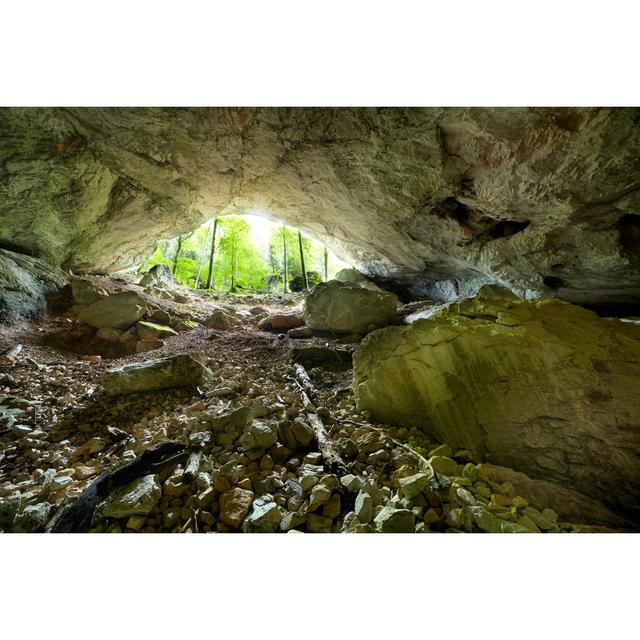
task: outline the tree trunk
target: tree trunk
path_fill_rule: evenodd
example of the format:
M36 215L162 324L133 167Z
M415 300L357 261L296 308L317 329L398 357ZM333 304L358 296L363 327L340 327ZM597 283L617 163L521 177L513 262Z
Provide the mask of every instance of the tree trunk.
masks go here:
M213 234L211 243L211 247L209 261L209 271L208 275L206 288L211 290L213 279L213 268L215 249L215 241L218 221L216 217L214 220Z
M302 274L303 278L304 290L308 290L308 281L305 263L303 246L301 233L298 229L298 235L300 255L301 266Z
M326 282L328 279L328 251L326 245L324 247L324 278Z
M181 250L183 242L183 237L179 235L178 240L178 245L174 260L173 266L172 269L172 275L176 276L175 275L177 268L177 264L178 260Z
M283 292L286 293L287 291L288 270L287 257L286 234L286 227L284 224L282 228L283 240Z
M236 256L235 258L236 249L235 238L231 238L231 285L230 289L233 290L235 283L235 268Z

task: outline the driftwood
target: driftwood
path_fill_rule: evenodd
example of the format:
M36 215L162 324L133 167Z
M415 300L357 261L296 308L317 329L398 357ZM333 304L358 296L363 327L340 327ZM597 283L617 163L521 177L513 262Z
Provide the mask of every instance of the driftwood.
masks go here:
M313 397L317 396L317 392L307 373L305 368L300 364L295 364L294 368L296 380L300 388L300 393L308 421L314 432L318 444L318 448L323 458L325 466L332 472L343 474L347 473L347 468L343 460L332 441L321 419L317 413L316 408L309 398L309 394Z
M86 490L67 508L61 509L47 525L46 531L56 533L81 532L87 530L90 526L94 511L97 504L106 498L111 491L117 487L124 485L139 477L150 474L155 474L184 462L187 457L186 445L175 441L166 441L146 450L137 458L131 462L112 470L107 470L100 474Z

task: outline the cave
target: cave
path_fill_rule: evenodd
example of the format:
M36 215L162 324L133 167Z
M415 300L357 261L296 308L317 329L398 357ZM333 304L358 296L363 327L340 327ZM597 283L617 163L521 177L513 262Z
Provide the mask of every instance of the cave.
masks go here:
M640 135L637 108L206 108L13 107L0 109L0 514L0 530L8 532L480 533L637 531L640 524ZM232 223L255 211L273 222L269 243L257 251Z

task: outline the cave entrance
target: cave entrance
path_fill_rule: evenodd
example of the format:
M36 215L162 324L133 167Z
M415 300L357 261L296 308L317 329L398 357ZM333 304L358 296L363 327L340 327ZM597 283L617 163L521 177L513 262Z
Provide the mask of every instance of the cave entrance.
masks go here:
M268 217L259 211L240 215L228 215L212 218L197 228L172 239L159 241L153 254L140 266L139 273L144 274L155 265L164 264L170 269L175 279L189 288L230 292L234 293L275 291L288 292L302 291L305 287L303 264L308 287L332 278L338 270L351 266L342 260L326 245L304 231Z

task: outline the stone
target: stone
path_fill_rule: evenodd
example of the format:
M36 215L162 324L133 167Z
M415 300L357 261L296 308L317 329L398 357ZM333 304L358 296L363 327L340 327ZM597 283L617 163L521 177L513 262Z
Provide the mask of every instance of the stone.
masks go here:
M341 498L339 493L334 493L322 506L322 515L330 519L335 519L340 515L342 504Z
M126 527L127 528L137 532L141 530L144 526L147 520L146 516L142 515L133 515L127 520Z
M127 291L112 294L105 298L82 309L79 314L79 318L88 324L97 328L109 327L124 330L129 328L142 318L147 311L147 303L141 296L134 292Z
M610 509L632 519L640 519L640 429L640 395L636 386L640 375L640 327L600 317L595 312L558 300L522 300L484 288L478 297L459 302L429 318L405 327L390 327L368 336L354 354L354 389L359 409L368 410L378 422L424 427L428 425L429 435L455 447L474 450L496 463L570 487L599 500Z
M15 515L13 526L13 532L18 533L27 533L40 531L47 522L53 505L48 502L39 502L39 504L29 505L25 507Z
M457 476L458 464L453 460L443 456L436 456L429 459L429 462L434 471L441 474L449 476Z
M228 330L232 325L232 319L229 313L222 309L217 309L207 317L204 323L207 327L222 330Z
M163 325L171 325L173 321L172 317L166 310L162 309L155 309L148 317L149 322L156 324Z
M445 521L448 526L458 529L462 528L464 520L463 517L463 513L461 508L454 508L447 513L445 517Z
M113 343L120 342L121 337L123 332L119 329L117 329L110 327L103 327L97 331L96 336L98 339Z
M360 522L365 524L370 523L373 517L373 499L370 494L364 491L360 490L356 498L354 510L356 516Z
M283 532L287 532L291 530L299 527L303 525L307 522L307 514L302 512L288 512L282 519L280 523L280 530Z
M315 439L315 433L312 427L306 422L302 420L294 420L291 424L291 429L297 443L303 447L309 447Z
M10 529L16 514L21 504L21 496L17 495L18 496L11 496L0 499L0 528L5 529Z
M304 320L307 326L315 330L340 334L367 333L372 325L384 327L397 321L398 297L392 293L373 291L334 280L318 284L306 297L305 302Z
M431 506L425 513L424 518L424 522L429 525L429 524L433 524L440 521L440 516L436 510Z
M220 519L226 524L234 529L238 529L246 516L253 502L254 495L253 491L235 487L221 494L220 499Z
M174 279L170 269L165 264L158 264L151 267L147 273L142 278L139 283L140 286L145 287L156 287L161 286L170 288L175 286L176 282Z
M502 529L501 521L493 515L483 506L473 506L469 508L472 514L475 524L483 531L490 533L500 533Z
M224 209L232 192L237 203L277 202L278 215L289 224L303 228L334 245L366 275L404 287L420 297L445 299L474 292L481 283L504 281L517 289L590 301L637 298L639 280L633 229L637 229L638 193L628 188L636 183L639 139L636 108L393 108L252 108L118 109L108 108L28 109L17 107L0 112L0 130L5 133L0 158L7 186L0 201L0 226L4 243L75 271L112 272L135 265L152 253L157 241L196 228L212 212ZM252 138L251 150L236 144L240 129ZM63 137L45 162L37 153ZM267 179L238 181L238 175L271 176ZM603 203L615 203L594 215L592 211ZM192 206L194 201L206 201L210 209ZM290 154L290 148L305 149L304 153Z
M374 523L377 531L384 533L413 533L415 526L415 514L411 511L407 509L401 509L385 506L380 511L374 518Z
M258 324L258 328L264 331L270 331L283 332L303 326L303 319L297 314L289 313L291 314L272 314L261 320Z
M118 395L141 392L154 391L176 387L191 387L202 384L213 377L213 373L190 354L180 354L165 358L145 361L140 363L135 363L108 370L103 379L103 385L106 392L110 395Z
M285 513L283 509L274 502L272 496L268 494L254 500L251 513L246 517L242 523L242 531L246 533L272 533L276 531Z
M328 501L332 494L332 490L324 484L321 481L312 488L307 512L312 512Z
M346 474L340 478L340 483L347 491L351 493L358 493L365 483L364 479L359 476L356 476L352 474Z
M428 452L430 457L437 456L441 456L449 458L452 458L453 454L451 447L446 444L443 444Z
M140 340L158 340L166 338L173 335L178 335L175 330L168 326L146 321L139 321L136 325L137 332Z
M102 514L108 517L121 518L127 518L134 515L148 515L158 503L162 494L162 488L157 475L146 475L114 490L103 504L101 508Z
M406 498L411 499L415 497L423 491L428 486L431 475L423 473L419 473L408 477L400 478L399 482L402 493Z
M307 532L312 533L332 533L332 519L325 517L312 513L307 516Z
M254 420L249 426L246 431L242 436L240 440L241 445L245 451L256 449L267 449L273 445L277 439L277 426L274 424Z
M67 276L62 270L46 261L27 255L0 248L0 325L11 324L23 319L40 319L46 317L48 305L47 297L59 291L66 284ZM5 220L0 212L0 219L1 239L6 240Z
M73 277L69 281L74 302L79 305L91 305L107 297L108 293L101 287L90 279Z

